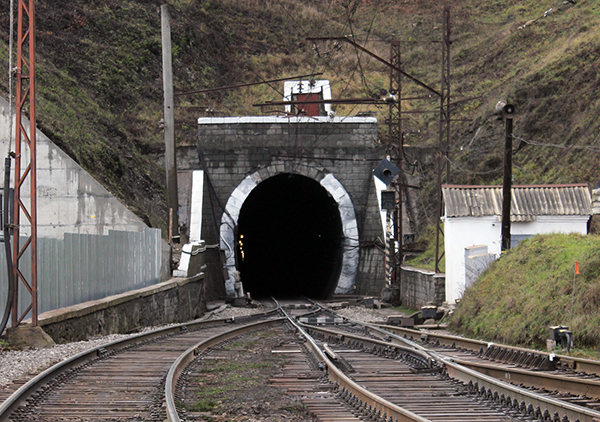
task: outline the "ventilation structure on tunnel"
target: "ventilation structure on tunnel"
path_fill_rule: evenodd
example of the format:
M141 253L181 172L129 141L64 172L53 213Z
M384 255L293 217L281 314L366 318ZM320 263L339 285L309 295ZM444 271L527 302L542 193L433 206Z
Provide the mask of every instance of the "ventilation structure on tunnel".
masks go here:
M292 170L280 165L262 169L246 177L231 194L221 221L221 246L226 258L225 265L228 277L225 283L227 294L234 294L235 271L239 270L244 289L254 297L277 296L306 296L323 299L332 293L341 294L353 292L358 264L358 230L352 202L348 194L339 181L331 174L315 168L296 164Z

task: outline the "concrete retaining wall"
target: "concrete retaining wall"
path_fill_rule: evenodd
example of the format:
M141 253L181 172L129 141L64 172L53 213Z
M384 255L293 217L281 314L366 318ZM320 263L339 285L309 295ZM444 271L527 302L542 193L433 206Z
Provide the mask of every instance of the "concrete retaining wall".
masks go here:
M121 333L132 333L143 327L184 322L199 318L206 309L206 286L204 282L204 274L202 273L194 277L188 278L177 278L141 289L44 313L39 316L39 326L57 343L63 343L75 341L81 341L93 336Z
M408 307L415 309L419 309L423 306L430 304L438 306L442 305L445 299L445 275L408 266L402 266L401 291L401 295L402 305Z
M112 195L44 134L39 129L36 133L37 169L37 235L41 238L62 238L65 233L107 235L109 230L140 232L148 228L144 222ZM9 128L11 116L7 101L0 97L0 156L3 158L7 156L10 137ZM29 180L22 186L21 197L24 203L29 204ZM31 233L26 220L21 218L22 233ZM25 148L24 155L29 163L29 151ZM11 186L14 186L14 174L11 174ZM14 172L14 160L10 171ZM29 126L28 121L25 126Z

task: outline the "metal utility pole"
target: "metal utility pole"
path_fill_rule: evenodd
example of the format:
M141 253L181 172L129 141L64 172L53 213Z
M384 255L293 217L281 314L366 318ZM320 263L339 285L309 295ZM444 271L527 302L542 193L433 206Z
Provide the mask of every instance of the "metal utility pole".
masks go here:
M12 313L12 327L16 327L31 311L32 325L38 326L37 285L37 228L36 173L36 130L35 107L35 37L34 0L18 0L16 84L16 115L14 193L13 274L16 285L14 291ZM20 313L18 304L19 288L22 285L30 296L30 303L24 311ZM25 271L20 264L21 259L28 249L32 258L30 271ZM30 204L23 203L21 196L22 190L29 182ZM26 114L29 114L29 129L25 128ZM21 215L26 220L25 224L21 224ZM24 244L20 244L21 238L24 238Z
M399 41L391 41L390 62L392 66L390 69L390 95L396 100L390 102L389 109L389 118L388 122L390 141L390 150L395 142L398 146L398 164L399 171L396 184L398 195L397 205L395 208L395 234L394 238L398 240L398 253L396 257L396 261L393 284L400 285L401 281L401 267L403 260L403 232L402 228L403 216L403 176L402 171L403 149L402 119L401 116L401 95L402 91L401 78L402 74L398 71L401 67L401 54ZM395 244L393 249L395 253Z
M502 252L510 250L511 246L511 223L510 219L511 211L512 172L512 143L513 121L512 116L515 110L514 106L501 101L496 105L496 112L502 115L505 121L504 165L503 184L503 205L502 210L501 249Z
M436 261L435 266L436 272L439 272L439 264L444 255L440 253L439 242L440 244L440 234L443 234L440 219L442 212L442 191L443 173L446 172L446 180L450 181L450 164L449 160L450 136L450 46L450 6L445 6L443 10L442 53L442 62L441 91L438 91L409 74L400 69L398 65L389 62L369 51L347 37L310 37L306 40L315 41L335 41L346 42L369 55L387 66L392 70L423 87L440 99L439 142L438 171L438 196L436 242Z
M165 155L166 179L169 232L169 242L179 243L180 239L178 217L178 195L177 172L175 150L174 123L174 106L172 61L171 40L170 21L168 5L161 5L161 28L162 50L163 77L164 97L164 121Z
M449 6L445 6L443 10L442 43L442 61L441 84L440 106L439 129L438 168L438 194L436 230L436 252L435 271L440 273L440 263L444 255L440 250L440 235L444 236L441 223L442 209L442 192L443 174L445 173L446 184L450 182L450 163L449 159L450 147L450 43L450 10Z

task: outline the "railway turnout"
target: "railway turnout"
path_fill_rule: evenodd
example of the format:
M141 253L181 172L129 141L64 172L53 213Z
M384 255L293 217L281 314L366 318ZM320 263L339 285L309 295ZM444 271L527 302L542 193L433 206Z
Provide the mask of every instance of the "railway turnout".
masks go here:
M537 356L538 365L518 365L513 358L521 352L493 352L491 345L440 335L350 320L327 307L310 301L295 301L266 305L256 314L245 317L192 322L154 330L95 348L58 364L25 383L0 405L0 421L123 421L127 420L168 421L258 420L323 421L370 420L380 422L411 421L513 421L532 420L557 422L600 421L598 380L592 362L559 356Z

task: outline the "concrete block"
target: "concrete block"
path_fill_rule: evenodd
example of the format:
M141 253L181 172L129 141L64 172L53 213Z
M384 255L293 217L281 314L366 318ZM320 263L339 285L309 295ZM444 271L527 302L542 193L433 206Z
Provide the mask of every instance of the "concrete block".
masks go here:
M388 325L406 327L411 328L415 326L415 322L414 318L409 318L403 315L390 315L392 316L388 316L386 323Z
M245 297L237 297L232 299L232 306L235 307L245 307L249 305L250 301L251 300Z
M32 326L28 324L24 324L16 327L7 329L7 335L9 344L18 347L44 348L49 348L55 345L55 343L49 335L39 326Z
M177 269L172 272L175 277L191 277L202 273L205 267L204 257L204 253L206 249L204 241L198 241L183 246L179 265Z

